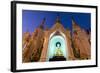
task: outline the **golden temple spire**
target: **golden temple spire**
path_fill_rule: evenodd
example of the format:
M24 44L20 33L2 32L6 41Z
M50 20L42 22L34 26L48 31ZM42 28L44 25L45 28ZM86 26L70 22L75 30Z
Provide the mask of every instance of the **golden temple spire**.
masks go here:
M75 21L73 15L72 18L72 28L74 29L81 28L79 26Z
M44 29L44 26L46 19L45 17L41 23L40 23L39 27L42 29Z
M57 15L56 22L60 23L60 17L61 16Z

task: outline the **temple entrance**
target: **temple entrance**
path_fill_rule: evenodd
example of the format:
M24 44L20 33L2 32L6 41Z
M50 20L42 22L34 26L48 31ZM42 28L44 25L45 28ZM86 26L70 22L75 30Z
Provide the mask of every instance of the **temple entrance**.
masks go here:
M67 47L65 39L66 41L66 39L63 35L59 34L58 35L58 31L56 35L55 34L51 37L50 38L49 40L48 51L47 61L63 61L67 60L67 56L66 49Z

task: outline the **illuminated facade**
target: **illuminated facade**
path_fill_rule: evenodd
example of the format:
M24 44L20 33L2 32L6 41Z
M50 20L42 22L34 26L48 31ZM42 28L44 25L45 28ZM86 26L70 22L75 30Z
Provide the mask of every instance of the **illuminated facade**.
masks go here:
M90 48L91 44L90 37L90 32L88 33L83 29L79 27L81 26L77 26L79 25L75 23L73 19L72 20L72 30L67 29L66 30L63 26L60 21L59 17L57 17L57 18L54 25L49 29L45 29L44 31L44 28L45 18L42 22L38 28L31 34L28 32L24 33L23 36L23 41L22 46L23 44L23 51L22 49L23 54L22 56L23 62L37 62L41 61L39 62L54 61L62 61L73 60L90 59L91 57L91 46Z

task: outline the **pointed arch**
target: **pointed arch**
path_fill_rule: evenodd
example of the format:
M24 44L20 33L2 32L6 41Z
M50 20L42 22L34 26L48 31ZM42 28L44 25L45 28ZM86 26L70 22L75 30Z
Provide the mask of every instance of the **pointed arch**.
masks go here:
M63 52L63 56L67 59L66 60L68 59L68 45L65 44L67 44L67 40L65 34L62 32L58 30L57 30L52 33L51 34L49 38L49 41L47 53L47 61L49 61L49 59L53 57L56 49L55 43L58 42L60 42L62 46L61 47L61 51Z

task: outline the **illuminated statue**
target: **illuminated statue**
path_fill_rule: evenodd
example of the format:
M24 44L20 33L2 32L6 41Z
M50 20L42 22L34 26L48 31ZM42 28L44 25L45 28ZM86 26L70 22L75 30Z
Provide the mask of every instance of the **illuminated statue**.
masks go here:
M56 45L57 48L55 52L55 56L63 56L63 53L60 48L61 44L60 42L57 42Z

